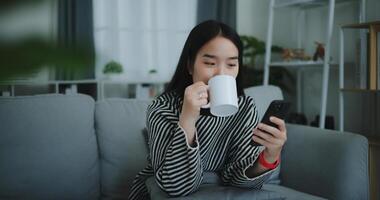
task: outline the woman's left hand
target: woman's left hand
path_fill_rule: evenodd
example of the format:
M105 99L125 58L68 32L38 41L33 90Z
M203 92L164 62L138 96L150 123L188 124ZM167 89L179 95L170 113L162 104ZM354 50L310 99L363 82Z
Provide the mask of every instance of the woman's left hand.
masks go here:
M273 127L263 123L259 123L257 127L253 130L253 140L258 143L261 144L266 147L264 151L264 157L268 162L273 163L280 157L282 148L285 143L287 139L287 133L284 120L272 116L269 120L278 126L278 128Z

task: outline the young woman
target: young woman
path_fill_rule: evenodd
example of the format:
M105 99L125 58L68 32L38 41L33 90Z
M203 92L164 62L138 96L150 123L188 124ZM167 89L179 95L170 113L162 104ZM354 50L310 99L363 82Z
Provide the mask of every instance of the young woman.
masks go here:
M149 149L148 166L137 175L134 181L129 198L134 199L150 199L144 182L149 176L154 176L159 187L170 196L184 196L196 191L202 182L203 178L202 174L206 171L213 171L218 173L224 184L232 186L259 189L277 167L279 162L281 151L286 139L286 128L283 120L274 117L270 120L278 125L278 129L258 122L259 117L253 98L244 95L241 84L242 74L238 72L242 65L242 44L238 35L234 30L222 23L210 20L202 23L193 28L186 41L174 75L165 92L152 102L147 111L147 126L149 137ZM229 75L236 78L239 109L237 113L228 117L217 117L210 114L209 110L201 107L208 104L208 81L211 77L222 74ZM252 145L252 140L263 145L259 146Z

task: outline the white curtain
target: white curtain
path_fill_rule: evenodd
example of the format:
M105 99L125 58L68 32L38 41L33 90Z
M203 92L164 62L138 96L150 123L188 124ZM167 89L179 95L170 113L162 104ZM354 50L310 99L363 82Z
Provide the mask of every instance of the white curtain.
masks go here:
M174 71L187 36L196 22L196 14L197 0L94 0L94 22L95 46L97 55L96 70L96 78L103 78L102 70L105 64L112 60L116 61L121 63L124 71L121 79L133 82L149 81L156 82L169 81ZM152 77L148 72L154 68L158 73Z

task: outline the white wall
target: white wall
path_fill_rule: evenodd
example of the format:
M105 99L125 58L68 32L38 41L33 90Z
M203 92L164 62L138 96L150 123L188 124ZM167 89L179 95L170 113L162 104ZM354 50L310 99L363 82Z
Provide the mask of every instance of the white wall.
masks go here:
M155 81L162 82L169 81L175 70L181 52L186 39L191 30L196 25L196 16L197 0L178 0L174 1L170 0L131 0L127 1L121 0L95 0L94 5L95 45L97 54L96 69L96 78L102 79L104 75L102 71L104 67L109 61L114 60L121 63L123 67L123 73L119 76L124 80L133 82L148 81ZM158 71L155 75L155 80L151 80L149 72L152 68Z
M240 34L248 35L252 35L262 40L266 41L268 17L269 1L265 0L238 0L237 11L237 29ZM296 8L282 8L275 11L273 31L273 44L283 46L281 47L295 48L297 44L297 12ZM322 83L321 84L322 74L322 68L318 69L312 68L309 69L305 68L302 82L303 102L305 103L303 107L309 123L320 111L320 99ZM326 36L326 23L328 12L327 7L318 7L320 8L306 9L305 19L306 25L304 28L304 47L307 54L313 55L315 48L314 41L324 41ZM358 22L359 1L348 1L336 5L333 34L331 44L331 54L333 61L338 62L338 29L339 25L354 23ZM330 71L329 91L328 98L327 115L333 115L335 119L335 127L337 127L338 117L338 72L336 64ZM380 12L375 12L380 10L380 0L367 0L367 21L380 20ZM346 43L345 53L346 61L350 62L354 59L355 47L354 32L346 35L346 41L353 40L354 42L350 43Z
M239 34L246 35L250 35L254 36L259 39L265 41L267 37L268 20L269 0L237 0L237 30ZM291 29L294 29L296 26L295 22L296 13L294 12L295 8L286 8L276 11L275 16L273 32L273 44L283 46L294 46L296 42L296 38Z

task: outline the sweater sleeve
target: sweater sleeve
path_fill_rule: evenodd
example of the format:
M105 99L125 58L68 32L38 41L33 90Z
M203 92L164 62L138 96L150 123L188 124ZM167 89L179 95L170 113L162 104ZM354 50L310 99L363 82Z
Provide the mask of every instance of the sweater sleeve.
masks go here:
M246 176L245 171L256 162L259 155L264 149L266 147L258 146L254 146L251 144L253 129L257 126L258 122L258 115L256 107L252 98L248 98L246 103L244 106L245 113L241 115L239 121L244 122L238 127L236 127L240 130L236 132L241 134L234 135L229 149L228 159L221 173L222 181L226 184L238 187L251 188L256 189L260 189L265 181L267 180L275 169L266 172L256 177L250 178Z
M168 102L156 100L148 107L147 114L147 127L149 134L149 145L150 161L153 168L156 181L160 188L170 196L184 196L196 191L202 181L202 169L199 150L199 145L197 135L195 138L195 147L188 146L186 135L183 128L178 124L178 115L173 105Z

